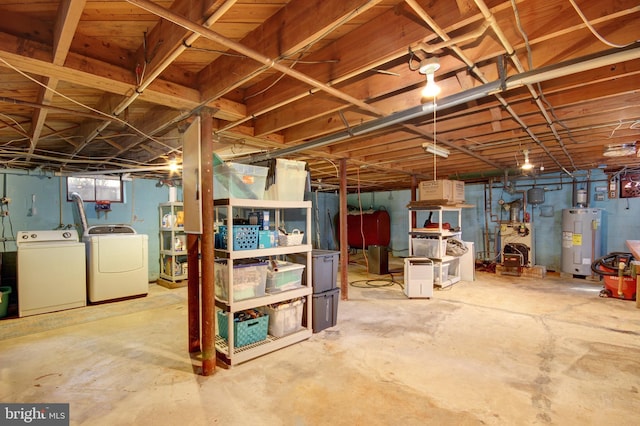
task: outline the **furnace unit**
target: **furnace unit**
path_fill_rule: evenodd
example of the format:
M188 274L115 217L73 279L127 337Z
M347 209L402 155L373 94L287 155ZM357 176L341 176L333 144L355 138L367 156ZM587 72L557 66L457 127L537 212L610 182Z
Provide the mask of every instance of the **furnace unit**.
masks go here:
M535 264L534 247L533 240L534 242L533 228L531 223L519 222L513 222L511 223L503 223L500 227L500 234L502 263L505 263L505 255L510 255L508 260L512 263L515 256L520 259L520 266L525 267L531 267Z

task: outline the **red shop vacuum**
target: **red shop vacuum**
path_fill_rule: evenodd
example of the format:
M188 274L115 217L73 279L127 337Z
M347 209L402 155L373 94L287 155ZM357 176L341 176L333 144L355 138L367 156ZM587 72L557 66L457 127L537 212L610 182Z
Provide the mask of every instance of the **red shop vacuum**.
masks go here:
M636 278L632 262L634 259L632 253L618 252L613 252L594 261L591 265L591 269L594 273L602 276L604 283L604 289L600 291L600 297L612 297L627 300L636 300Z

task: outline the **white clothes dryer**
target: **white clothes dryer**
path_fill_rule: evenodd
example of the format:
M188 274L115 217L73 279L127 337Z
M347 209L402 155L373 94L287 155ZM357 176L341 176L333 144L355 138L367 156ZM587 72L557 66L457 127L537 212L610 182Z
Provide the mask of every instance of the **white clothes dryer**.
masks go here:
M139 296L144 296L148 294L148 236L143 234L137 234L133 228L127 225L100 225L90 227L82 238L86 245L87 267L87 291L89 303L97 303Z

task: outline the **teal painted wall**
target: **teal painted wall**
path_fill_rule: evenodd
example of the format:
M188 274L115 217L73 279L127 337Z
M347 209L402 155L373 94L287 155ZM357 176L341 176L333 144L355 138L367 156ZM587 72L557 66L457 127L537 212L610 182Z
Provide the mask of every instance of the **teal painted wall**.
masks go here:
M462 238L466 241L473 241L479 258L490 259L495 257L493 241L501 220L509 220L509 213L497 203L501 199L508 203L522 197L521 191L526 191L534 186L545 189L545 202L537 206L527 206L534 229L536 264L543 265L549 270L561 271L562 210L573 207L573 195L574 187L570 178L553 174L539 177L535 179L510 180L507 188L500 178L492 186L491 192L484 184L466 184L465 189L465 202L473 207L462 209ZM607 187L607 176L600 169L576 174L576 189L590 189L589 207L602 209L602 245L601 249L603 254L615 251L627 251L626 240L640 239L640 198L621 198L609 199L604 192L604 201L596 201L596 188ZM410 201L410 190L402 191L350 194L347 198L349 206L358 208L361 203L363 210L385 208L391 216L391 241L390 246L395 256L408 256L408 240L409 218L406 206ZM425 212L419 212L417 221L420 226L428 216ZM488 251L485 242L485 232L487 228L491 239ZM454 225L457 218L448 214L443 219ZM487 211L488 228L485 222L485 206ZM492 201L488 205L490 195Z
M20 170L3 170L0 174L0 195L11 198L11 202L8 206L9 216L0 218L0 252L16 252L15 237L18 231L31 230L46 230L57 229L70 225L82 235L82 230L77 210L74 203L66 201L66 178L36 173L31 174ZM154 281L158 278L160 269L159 260L159 215L158 204L169 200L169 190L166 186L156 187L157 180L143 179L134 179L125 183L124 188L125 194L123 203L111 203L111 212L98 214L95 209L95 203L85 202L85 209L89 226L109 224L126 224L131 226L140 234L148 234L149 272L149 280ZM36 215L31 215L32 195L35 195Z

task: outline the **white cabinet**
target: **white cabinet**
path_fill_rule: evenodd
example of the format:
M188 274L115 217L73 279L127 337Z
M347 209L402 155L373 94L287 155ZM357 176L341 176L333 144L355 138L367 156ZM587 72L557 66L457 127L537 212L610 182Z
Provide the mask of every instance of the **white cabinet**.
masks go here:
M427 221L431 223L426 223L421 227L412 228L409 233L409 256L425 257L430 259L434 262L433 267L434 286L446 287L460 281L460 257L446 255L447 239L456 237L460 241L461 233L461 208L444 206L427 206L417 202L413 202L408 205L409 215L409 223L412 223L412 212L422 211L429 214ZM432 219L435 213L436 218Z
M182 202L169 202L159 204L160 228L160 245L159 249L160 255L160 278L171 283L175 283L187 279L187 258L186 235L184 231L184 212Z
M303 229L298 229L305 234L305 238L308 242L311 235L311 201L283 201L236 199L230 199L214 200L214 218L217 230L215 255L216 263L214 267L217 284L215 289L217 314L221 310L226 319L219 326L216 335L216 349L218 358L229 365L237 364L276 350L308 338L312 335L312 247L309 243L287 246L282 245L260 248L234 247L234 219L257 217L268 212L271 231L283 227L292 232L290 223L304 223ZM303 299L305 307L304 312L303 326L289 334L280 337L269 334L265 340L237 347L233 319L235 313L249 309L270 307L276 303ZM251 259L259 259L265 261L284 260L285 256L293 253L305 253L306 264L303 272L306 276L305 285L289 288L285 286L283 290L271 293L259 291L248 295L244 292L239 298L240 287L234 288L234 274L246 273L241 263ZM220 274L224 275L224 289L220 285ZM226 327L225 331L221 332L220 327ZM263 230L267 236L269 231Z

